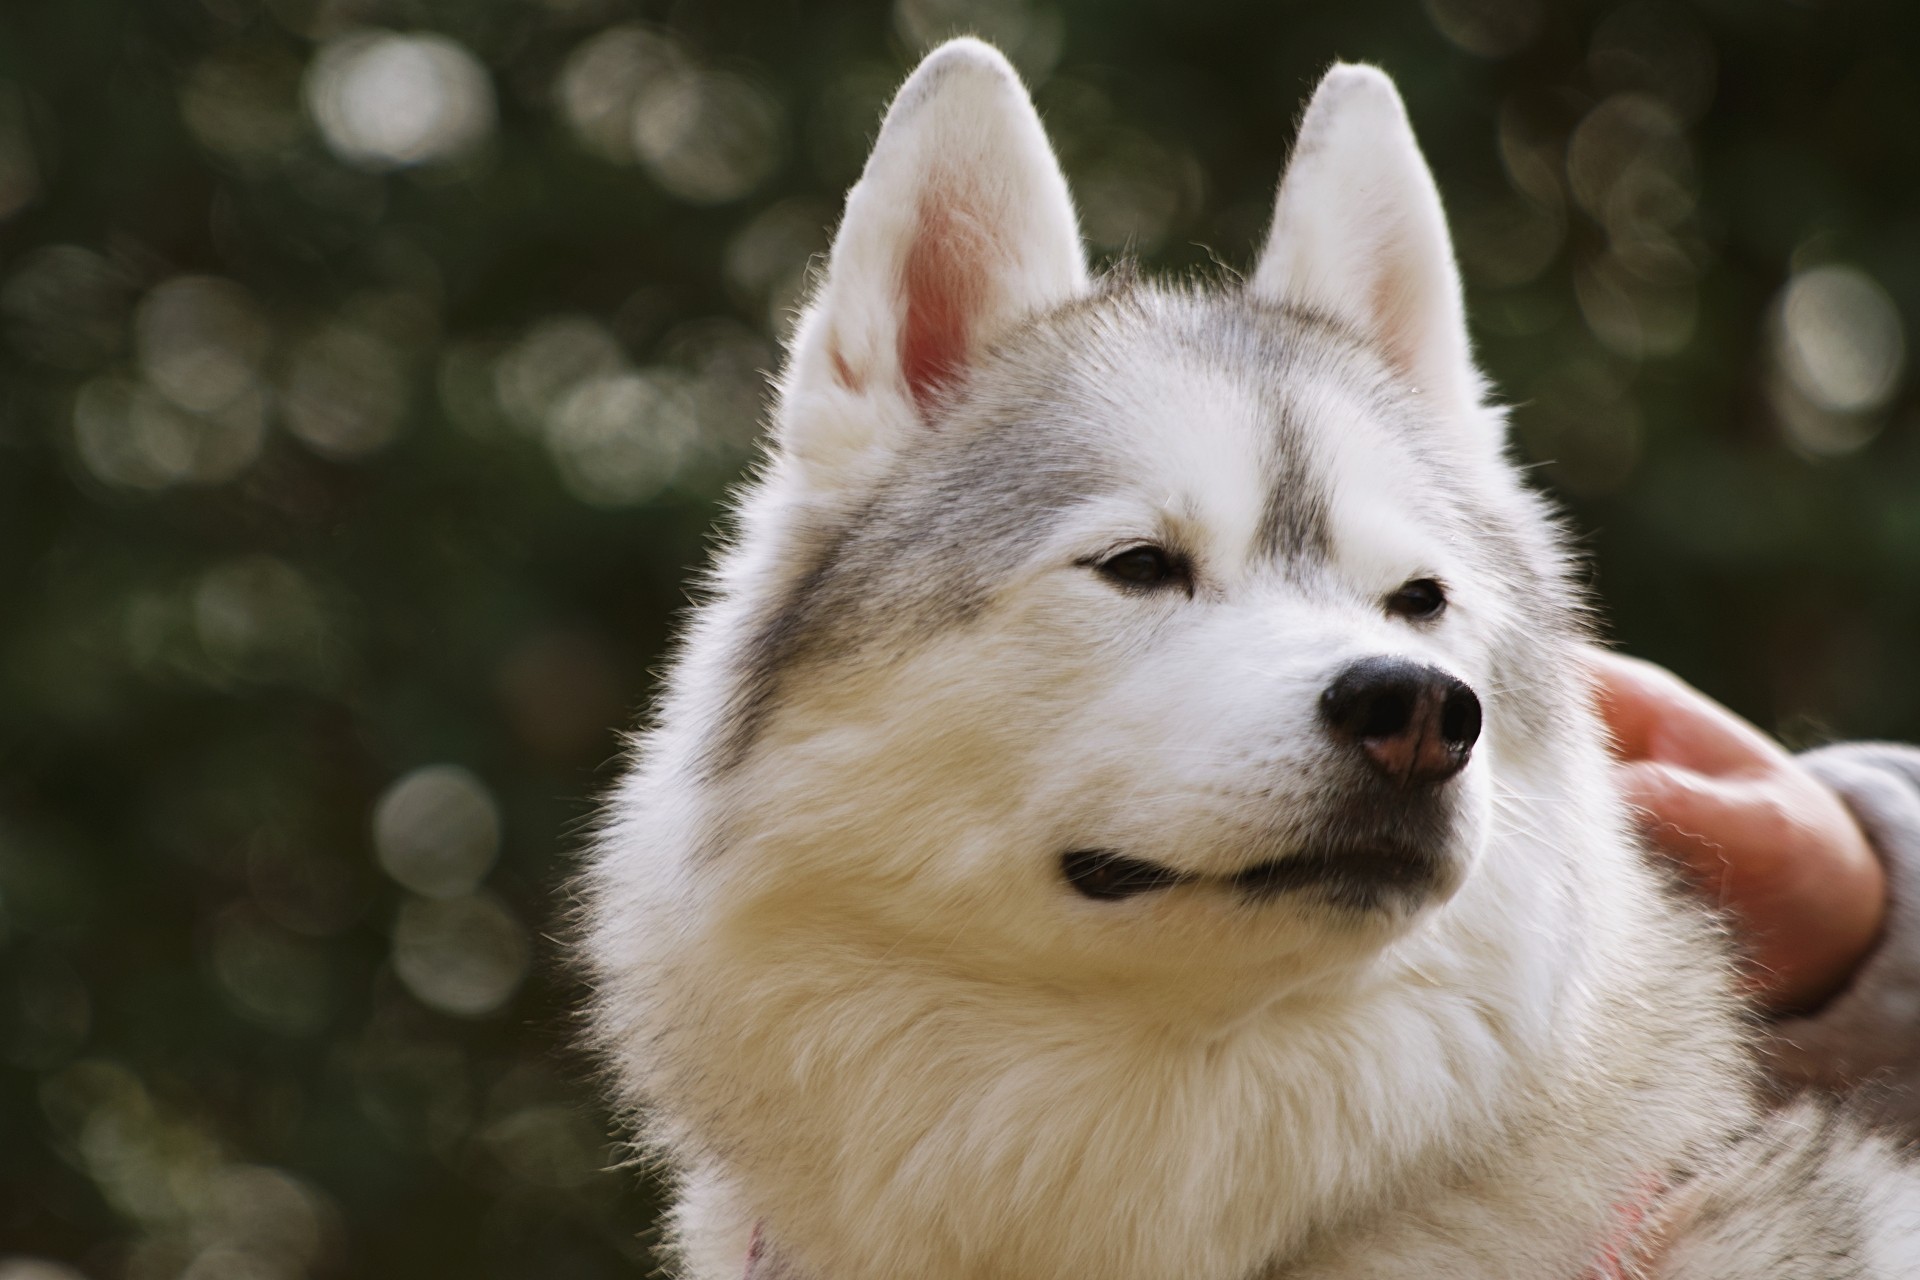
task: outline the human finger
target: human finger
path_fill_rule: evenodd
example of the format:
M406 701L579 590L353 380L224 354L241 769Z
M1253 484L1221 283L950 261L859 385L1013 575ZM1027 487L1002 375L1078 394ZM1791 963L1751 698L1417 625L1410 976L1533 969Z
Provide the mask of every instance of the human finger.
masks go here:
M1591 658L1602 715L1614 735L1617 753L1625 760L1662 760L1713 775L1776 763L1784 753L1762 731L1654 663L1598 649Z

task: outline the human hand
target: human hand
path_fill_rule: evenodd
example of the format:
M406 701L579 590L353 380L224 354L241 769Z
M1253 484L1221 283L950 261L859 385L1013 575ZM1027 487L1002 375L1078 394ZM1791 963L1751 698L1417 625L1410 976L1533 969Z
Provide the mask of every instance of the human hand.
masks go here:
M1627 800L1647 815L1650 840L1676 861L1688 882L1730 914L1751 961L1753 993L1769 1008L1786 1014L1816 1008L1843 986L1878 937L1886 907L1885 872L1852 815L1836 794L1762 731L1654 664L1605 651L1594 652L1600 709L1615 739L1619 783Z

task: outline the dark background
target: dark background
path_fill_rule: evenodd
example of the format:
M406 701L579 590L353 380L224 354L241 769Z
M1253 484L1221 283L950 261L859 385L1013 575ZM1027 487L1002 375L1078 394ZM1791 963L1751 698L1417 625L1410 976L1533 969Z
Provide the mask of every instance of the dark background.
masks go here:
M5 0L0 5L0 1280L643 1275L650 1194L632 1170L609 1171L608 1121L567 1041L576 988L555 957L568 855L635 714L727 482L745 462L781 327L896 81L928 41L968 28L998 39L1032 80L1100 252L1203 273L1249 263L1302 99L1333 57L1376 60L1398 78L1455 220L1480 352L1515 416L1517 453L1570 508L1614 634L1799 745L1833 735L1920 738L1920 440L1903 336L1920 315L1920 9L1900 3L1277 0L912 0L827 6L783 0Z

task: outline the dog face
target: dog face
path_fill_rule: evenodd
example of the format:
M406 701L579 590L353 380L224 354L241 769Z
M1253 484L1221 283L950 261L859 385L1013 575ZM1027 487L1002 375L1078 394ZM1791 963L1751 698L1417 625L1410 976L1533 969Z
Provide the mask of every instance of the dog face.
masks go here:
M1530 725L1566 697L1527 657L1574 635L1549 537L1500 456L1498 419L1482 407L1439 201L1390 82L1371 69L1336 67L1309 105L1263 259L1244 289L1212 294L1088 279L1064 182L1024 91L996 53L963 40L930 57L898 96L841 226L822 287L797 335L782 393L768 494L743 531L758 607L728 665L699 758L722 801L710 831L711 865L746 923L1001 982L1111 990L1191 1008L1198 989L1234 1000L1349 969L1433 912L1466 882L1501 811L1500 770L1524 772Z

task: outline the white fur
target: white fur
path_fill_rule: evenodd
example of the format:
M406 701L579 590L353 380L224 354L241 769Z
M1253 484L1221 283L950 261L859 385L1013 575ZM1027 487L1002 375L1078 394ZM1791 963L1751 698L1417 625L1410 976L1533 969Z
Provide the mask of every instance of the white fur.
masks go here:
M588 879L585 953L596 983L595 1033L649 1142L680 1179L672 1238L687 1277L734 1280L757 1230L795 1274L815 1280L1235 1280L1261 1273L1324 1277L1575 1277L1648 1176L1716 1152L1751 1114L1733 1007L1703 929L1669 904L1628 838L1571 639L1526 635L1527 610L1471 534L1431 514L1434 468L1555 554L1535 506L1499 457L1496 415L1481 405L1439 203L1389 81L1369 68L1335 68L1314 99L1253 289L1272 303L1327 314L1358 333L1420 402L1434 437L1417 452L1339 364L1287 391L1328 491L1329 563L1288 573L1256 554L1268 405L1203 358L1128 358L1189 318L1177 296L1146 294L1149 315L1092 360L1105 408L1065 429L1126 442L1117 483L1061 508L998 574L985 618L932 636L859 635L871 656L807 654L737 760L716 763L766 611L804 587L822 546L897 471L998 420L942 415L942 390L913 385L904 279L929 191L981 234L961 237L964 356L988 370L996 337L1090 292L1060 171L1013 71L985 45L961 40L929 56L890 111L782 380L775 457L741 504L738 538L695 619L635 768L614 797ZM1488 726L1459 787L1449 891L1422 910L1359 921L1284 898L1254 909L1203 883L1113 904L1079 899L1058 881L1061 848L1114 846L1195 873L1229 874L1309 814L1326 750L1315 699L1344 661L1382 652L1441 665L1484 692ZM1180 541L1207 567L1197 599L1125 597L1085 568L1087 557L1155 537ZM1565 697L1543 710L1498 685L1499 653L1529 644L1551 650ZM1379 597L1419 575L1453 586L1445 625L1419 630L1380 612Z
M1449 412L1477 408L1482 386L1470 359L1460 286L1441 202L1392 82L1375 67L1337 66L1323 79L1303 117L1290 166L1280 190L1268 243L1252 279L1253 290L1335 315L1377 339L1417 388Z

